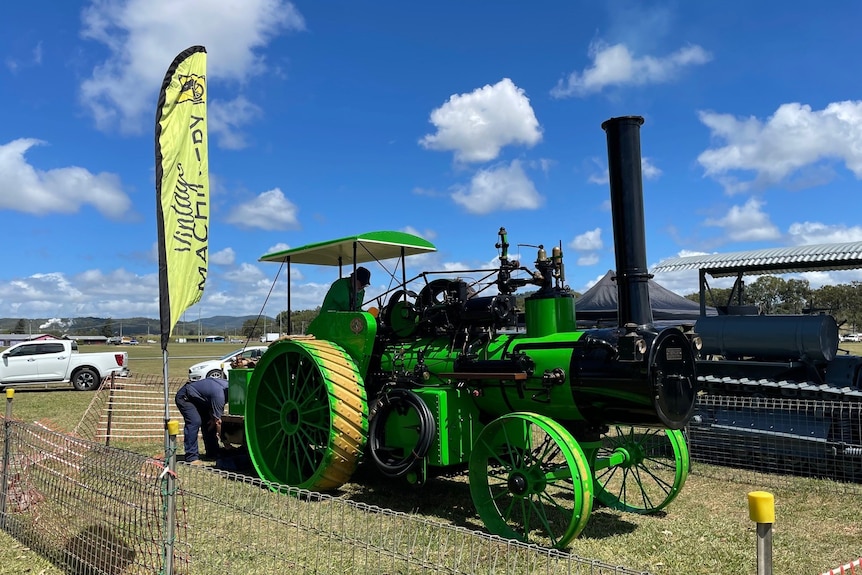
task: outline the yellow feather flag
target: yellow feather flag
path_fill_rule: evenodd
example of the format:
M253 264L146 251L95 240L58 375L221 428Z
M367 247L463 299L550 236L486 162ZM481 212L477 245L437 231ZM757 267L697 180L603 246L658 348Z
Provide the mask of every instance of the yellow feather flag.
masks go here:
M165 75L158 101L155 130L156 192L158 236L161 337L161 348L166 351L169 338L178 319L186 309L201 300L208 272L209 192L206 103L207 99L206 68L206 49L202 46L193 46L178 54Z

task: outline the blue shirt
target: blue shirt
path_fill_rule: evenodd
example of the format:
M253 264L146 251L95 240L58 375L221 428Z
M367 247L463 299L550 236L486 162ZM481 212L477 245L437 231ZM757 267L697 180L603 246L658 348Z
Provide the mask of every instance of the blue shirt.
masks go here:
M190 399L196 403L209 403L211 410L212 417L216 419L221 419L227 399L228 391L228 381L224 379L214 378L206 378L189 382L185 385L187 394Z

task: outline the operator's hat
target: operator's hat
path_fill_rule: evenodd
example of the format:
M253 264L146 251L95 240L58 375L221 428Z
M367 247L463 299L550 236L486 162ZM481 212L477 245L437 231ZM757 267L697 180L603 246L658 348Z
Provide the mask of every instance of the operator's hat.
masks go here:
M360 283L363 288L370 285L370 271L364 267L361 266L356 269L355 274L356 279L358 279Z

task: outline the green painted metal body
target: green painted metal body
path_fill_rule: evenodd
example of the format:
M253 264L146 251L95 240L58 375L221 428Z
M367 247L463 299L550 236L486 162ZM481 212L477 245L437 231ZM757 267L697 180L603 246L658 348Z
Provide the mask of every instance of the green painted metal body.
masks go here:
M318 315L311 323L308 328L308 333L320 339L334 342L341 346L352 358L361 374L367 374L373 351L378 327L375 317L369 313L360 311L354 312L339 312L331 311Z
M470 348L480 361L501 362L521 345L529 347L528 354L535 366L532 372L500 372L489 378L487 373L458 373L456 363L460 351L453 349L451 338L446 336L409 338L375 351L376 322L373 316L365 312L330 312L322 314L311 323L308 332L318 338L337 343L350 355L368 385L379 389L393 374L428 370L422 386L414 390L430 409L437 424L437 434L425 461L431 466L461 465L468 460L474 440L483 427L482 422L512 411L534 411L563 422L583 420L568 385L545 385L542 379L543 372L559 367L567 369L571 362L572 346L583 334L574 330L574 297L567 297L529 299L527 333L499 334L482 345ZM416 438L410 433L399 434L398 430L416 427L416 412L407 412L389 419L386 434L387 445L410 450ZM378 363L370 370L375 353L379 354ZM230 393L240 398L239 388Z
M571 364L572 346L565 345L577 340L583 332L568 332L537 338L514 334L501 334L479 350L479 360L502 360L506 352L520 345L528 345L532 347L528 354L537 366L531 375L520 372L500 372L483 374L463 373L456 370L456 356L452 353L449 338L440 338L407 342L395 347L387 347L381 356L381 369L385 371L412 371L418 368L420 355L429 374L426 386L446 388L459 385L478 394L469 396L479 413L492 417L513 411L528 411L539 412L562 421L579 421L583 419L573 400L571 388L565 385L546 386L542 381L544 371Z
M463 464L467 462L476 439L483 427L480 420L480 415L468 391L450 386L419 388L415 392L429 408L434 420L437 432L425 458L425 464L434 467L444 467ZM409 431L417 428L419 420L415 411L410 410L389 418L386 425L386 445L410 450L415 444L415 439Z
M237 368L233 368L228 373L229 392L228 397L228 410L230 414L239 415L244 415L246 410L246 400L248 388L248 384L254 371L253 369Z
M526 330L527 336L536 338L563 333L576 332L575 300L573 295L569 297L535 297L526 300L525 305Z

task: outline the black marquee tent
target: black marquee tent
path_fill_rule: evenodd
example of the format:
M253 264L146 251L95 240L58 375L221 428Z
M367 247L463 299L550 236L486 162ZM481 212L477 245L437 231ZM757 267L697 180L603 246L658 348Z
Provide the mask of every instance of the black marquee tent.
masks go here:
M610 269L602 279L578 298L575 303L576 320L579 326L596 326L609 327L618 325L618 293L614 272ZM698 303L678 295L650 279L648 285L650 300L654 321L666 323L681 322L695 322L700 316L700 307ZM707 316L718 315L714 307L706 307Z

